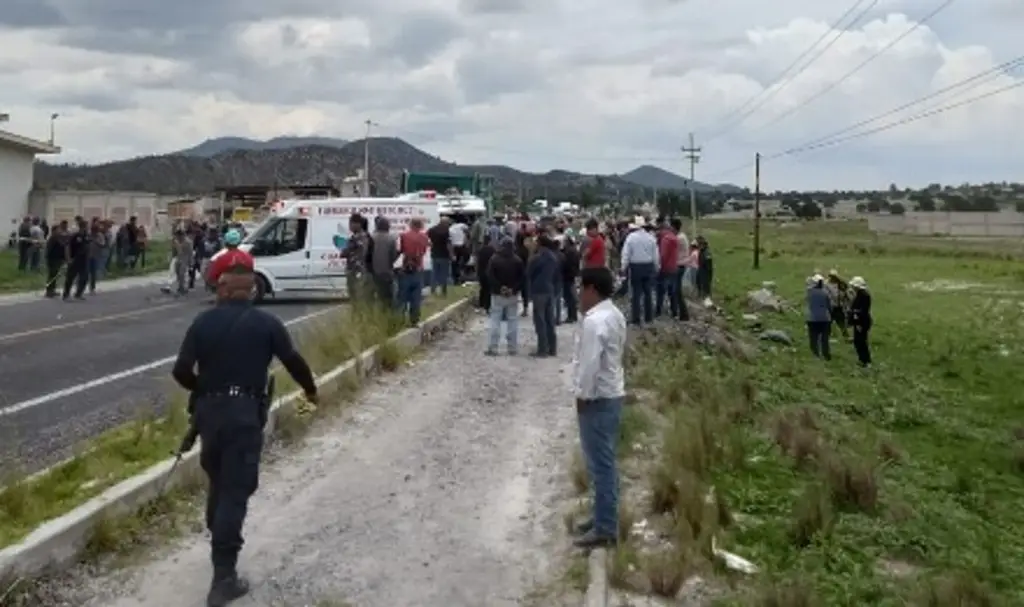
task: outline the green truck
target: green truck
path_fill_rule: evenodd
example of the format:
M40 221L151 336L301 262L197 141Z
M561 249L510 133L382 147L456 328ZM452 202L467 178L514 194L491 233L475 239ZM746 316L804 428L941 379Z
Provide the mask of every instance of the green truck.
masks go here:
M489 216L493 213L495 198L495 188L496 180L493 176L476 173L467 175L403 171L401 186L402 192L407 194L425 191L433 191L442 196L454 191L460 194L468 193L485 201Z

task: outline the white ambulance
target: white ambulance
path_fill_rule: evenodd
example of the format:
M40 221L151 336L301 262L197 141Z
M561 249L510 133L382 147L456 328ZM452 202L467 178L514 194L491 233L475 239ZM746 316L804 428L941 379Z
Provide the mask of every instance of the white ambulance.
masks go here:
M341 296L347 295L345 276L347 266L342 254L349 237L349 218L357 212L366 218L372 232L375 217L382 216L389 220L392 233L398 235L406 229L410 220L420 218L427 229L439 221L437 200L402 198L341 198L310 200L287 200L276 203L270 215L245 238L239 248L250 253L255 259L256 285L253 298L257 301L283 293L329 292ZM430 269L429 251L425 268Z

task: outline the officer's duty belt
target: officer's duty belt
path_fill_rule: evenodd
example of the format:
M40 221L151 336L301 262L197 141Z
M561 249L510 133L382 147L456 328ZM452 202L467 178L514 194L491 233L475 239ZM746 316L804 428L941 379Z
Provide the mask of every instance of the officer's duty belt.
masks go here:
M264 396L264 391L238 386L228 386L223 388L204 392L199 396L204 397L245 397L259 399Z

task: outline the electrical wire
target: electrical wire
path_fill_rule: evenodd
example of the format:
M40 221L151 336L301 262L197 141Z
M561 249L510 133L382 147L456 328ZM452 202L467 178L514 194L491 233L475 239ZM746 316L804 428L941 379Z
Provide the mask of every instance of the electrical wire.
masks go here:
M788 156L793 156L828 147L839 145L845 142L870 136L967 106L995 96L1024 86L1024 79L1005 86L953 103L935 108L897 120L866 130L840 137L833 138L822 141L823 138L770 155L761 157L762 163ZM752 168L755 162L748 161L741 164L705 177L709 181L725 175L731 174L743 169ZM866 122L877 120L880 116Z
M882 132L966 106L1011 90L1024 86L1024 79L1009 85L944 106L939 107L899 120L895 121L864 131L814 144L810 144L789 149L767 158L771 159L799 154L818 149L829 147Z
M797 105L785 111L769 121L756 127L755 131L770 127L793 115L797 112L830 92L885 53L951 5L956 0L946 0L898 36L842 76Z
M880 114L819 137L800 145L802 146L816 144L829 139L835 138L873 123L961 88L969 84L974 83L967 91L962 91L958 94L966 92L998 77L1018 67L1024 67L1024 55L1016 58L952 84L939 90L904 104Z
M770 85L724 116L718 123L726 123L705 139L704 144L720 138L741 124L769 100L790 84L819 58L844 35L848 28L856 23L877 4L879 0L871 0L870 4L862 8L847 24L847 20L866 0L856 0L828 29L781 72L774 77ZM837 32L839 33L797 70L801 62L815 51L822 42ZM789 73L795 69L795 73Z

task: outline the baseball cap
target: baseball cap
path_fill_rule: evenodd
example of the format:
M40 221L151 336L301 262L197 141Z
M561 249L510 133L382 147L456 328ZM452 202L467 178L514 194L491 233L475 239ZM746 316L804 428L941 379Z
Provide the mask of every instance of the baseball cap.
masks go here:
M230 229L225 235L224 239L226 244L230 246L236 246L240 244L242 240L242 237L239 231L235 229Z

